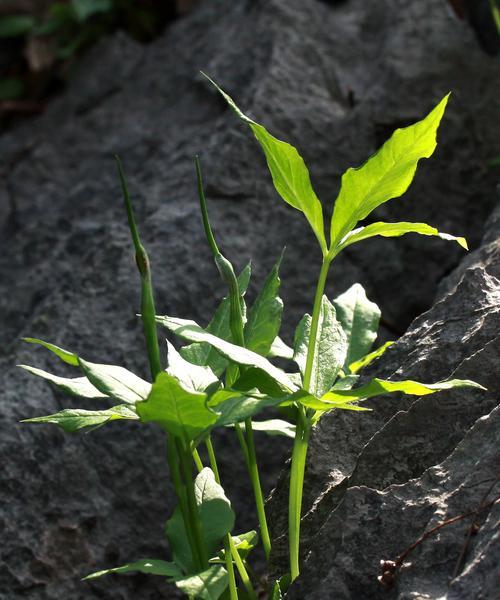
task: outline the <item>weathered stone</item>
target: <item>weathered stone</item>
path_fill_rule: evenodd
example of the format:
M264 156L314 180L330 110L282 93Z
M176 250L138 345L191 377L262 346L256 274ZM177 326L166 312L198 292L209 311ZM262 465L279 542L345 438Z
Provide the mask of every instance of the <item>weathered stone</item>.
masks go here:
M45 115L0 138L3 185L0 190L0 227L2 231L0 353L3 389L0 508L1 535L0 598L27 597L31 600L173 598L176 594L158 578L124 577L81 584L78 578L92 569L119 564L142 556L167 556L161 525L172 509L172 494L167 494L163 436L153 428L114 425L85 436L66 436L52 428L16 425L20 418L48 413L75 403L13 368L14 363L29 363L61 373L67 372L44 352L18 343L22 335L36 335L76 351L92 360L121 364L145 376L147 371L137 310L138 286L112 155L122 154L142 233L151 256L160 311L205 322L224 291L206 248L198 213L192 156L201 153L214 229L226 254L241 268L252 256L256 276L248 294L251 298L284 244L290 245L282 270L287 339L311 301L320 255L302 217L277 199L258 147L198 72L201 67L219 81L253 117L301 148L320 196L331 206L344 168L361 163L399 125L418 119L451 88L455 94L442 127L437 157L424 163L408 196L381 207L375 218L426 220L443 230L467 235L473 247L494 199L495 173L484 165L495 153L497 63L480 52L472 35L438 0L348 2L332 7L314 0L206 1L188 17L174 24L153 45L140 46L120 34L96 47L80 65L66 94L53 102ZM348 250L338 262L331 294L359 280L383 309L385 335L402 333L414 317L430 305L438 283L458 262L462 251L444 242L410 237L399 240L375 240ZM239 513L239 527L247 529L256 522L233 435L216 435L224 481ZM259 439L265 489L270 490L288 448L273 439ZM373 418L380 424L397 409L384 401ZM346 454L338 464L338 479L352 472L353 460ZM469 338L480 350L484 340L471 326ZM323 464L317 464L318 489L325 484ZM319 434L313 444L329 447L330 441ZM451 346L448 371L455 364Z

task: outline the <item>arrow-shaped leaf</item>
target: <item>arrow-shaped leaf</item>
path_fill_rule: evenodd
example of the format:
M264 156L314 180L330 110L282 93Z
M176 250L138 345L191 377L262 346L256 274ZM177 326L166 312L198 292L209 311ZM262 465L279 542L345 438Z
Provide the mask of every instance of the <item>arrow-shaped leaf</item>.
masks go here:
M168 365L166 372L174 377L187 389L199 392L204 392L210 386L220 381L218 379L210 368L205 366L199 366L191 363L186 360L180 355L172 344L167 339L168 353Z
M25 365L17 365L20 367L31 373L44 379L52 383L64 392L73 395L93 399L109 397L97 389L86 377L72 378L67 378L58 376L37 368Z
M222 596L228 585L228 577L227 572L221 565L215 565L200 573L176 580L176 586L180 589L190 598L195 598L203 600L217 600Z
M53 344L36 338L24 337L23 340L24 341L31 344L35 344L44 347L52 352L57 356L64 362L73 366L79 366L78 357L75 353L68 351Z
M341 190L336 200L331 222L331 247L330 252L334 252L346 234L353 229L357 222L365 218L377 207L388 200L401 196L408 188L413 179L419 159L430 157L436 148L436 133L444 112L449 96L448 94L424 119L408 127L396 130L390 139L369 159L361 167L348 169L342 177Z
M125 403L134 404L138 401L143 400L147 397L151 389L151 384L121 366L92 363L79 358L79 364L91 383L101 392Z
M56 414L23 420L22 422L35 423L48 423L57 425L67 432L71 433L87 427L97 427L114 420L138 420L137 414L125 405L120 405L109 409L98 411L93 411L81 409L66 409Z
M110 574L123 574L135 572L138 572L150 575L156 575L171 578L178 578L183 576L182 572L174 562L168 562L163 560L153 559L142 559L137 561L118 567L98 571L90 574L82 579L85 580L91 580Z
M438 231L436 228L424 223L396 222L397 223L377 222L364 227L357 228L351 231L344 237L334 253L336 255L347 246L375 236L392 237L398 237L410 233L415 233L428 236L436 236L442 239L450 241L454 241L467 250L468 248L465 238L461 237L456 237L452 235Z
M272 177L275 188L284 201L293 207L303 212L318 240L322 251L326 252L326 243L324 231L323 212L321 204L312 187L308 170L302 158L293 146L274 137L261 125L247 117L236 105L232 98L220 88L217 84L207 77L224 98L240 119L249 125L262 148Z
M350 373L354 374L370 364L375 360L384 354L388 347L389 347L395 342L389 341L384 344L372 352L366 355L360 359L350 364L348 368L349 368Z

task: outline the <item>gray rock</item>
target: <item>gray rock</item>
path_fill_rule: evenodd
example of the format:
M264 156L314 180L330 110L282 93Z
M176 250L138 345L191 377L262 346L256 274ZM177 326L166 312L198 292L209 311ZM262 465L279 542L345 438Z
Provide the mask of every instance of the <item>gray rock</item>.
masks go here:
M47 113L0 138L3 183L0 189L0 229L2 233L0 323L2 378L0 523L2 531L0 598L61 599L174 597L175 592L160 580L137 576L82 583L78 579L91 570L145 556L168 556L161 528L174 503L167 485L163 439L157 429L115 425L86 436L69 437L51 428L16 425L20 418L47 413L76 404L15 369L14 363L30 363L63 374L67 371L40 349L27 348L17 340L25 334L48 339L93 360L121 364L145 376L147 372L140 326L137 320L138 288L112 155L122 154L137 209L141 230L152 259L160 311L206 322L224 290L206 248L198 213L192 156L202 154L214 229L226 254L241 268L252 256L256 276L248 294L251 298L284 244L291 245L283 267L283 294L287 308L285 335L289 340L295 324L311 303L319 256L303 219L277 199L258 147L197 71L201 68L218 80L256 119L301 148L319 193L330 205L345 167L361 163L398 126L419 118L450 88L456 92L440 134L440 146L435 158L424 163L408 197L382 206L376 218L427 220L447 232L465 234L473 246L478 243L481 226L494 201L495 173L485 165L494 154L498 65L480 52L471 33L437 0L366 3L358 0L331 7L313 0L229 1L203 2L199 9L167 30L162 38L143 48L121 34L96 46L79 67L66 94L53 102ZM385 336L403 332L412 319L430 305L439 280L459 263L460 250L440 241L409 238L398 241L373 241L348 251L338 262L332 293L360 280L384 311ZM233 437L222 433L215 439L221 455L223 478L236 507L241 529L254 526L255 517ZM265 489L271 489L289 447L267 438L259 442ZM470 341L482 348L481 334L470 329ZM322 465L317 465L318 482L325 482ZM347 456L338 477L351 469Z
M287 598L397 598L462 599L495 597L499 580L495 562L498 558L498 504L480 511L481 504L500 497L500 449L498 435L500 388L498 378L500 351L500 232L497 219L492 218L481 249L472 253L441 285L441 296L428 312L416 319L406 334L363 375L365 379L375 376L397 379L407 378L430 382L452 377L473 379L487 388L487 392L465 389L418 398L379 398L369 401L374 412L366 417L340 413L325 416L312 437L305 484L304 551L305 564L301 576L291 588ZM394 560L425 532L443 521L477 509L477 514L440 530L418 546L396 578L396 584L389 595L377 581L379 560ZM464 537L473 521L480 525L479 532L465 544ZM284 541L282 537L275 561L283 568Z

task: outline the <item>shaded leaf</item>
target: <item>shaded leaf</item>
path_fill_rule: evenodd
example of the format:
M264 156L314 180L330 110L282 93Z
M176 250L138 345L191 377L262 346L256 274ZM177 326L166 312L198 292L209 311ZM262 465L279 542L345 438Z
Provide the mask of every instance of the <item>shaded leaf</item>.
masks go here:
M347 291L337 297L333 302L336 312L336 317L341 324L347 339L347 353L344 364L344 367L359 359L369 352L376 338L381 314L379 307L367 298L365 290L360 284L356 283L350 287Z
M32 16L21 14L16 15L11 15L0 18L0 39L22 36L30 32L36 22Z
M436 147L436 133L444 112L449 96L448 94L424 119L408 127L396 130L390 139L369 159L361 167L348 169L342 177L340 192L335 202L331 223L331 252L335 250L347 233L353 229L357 222L365 218L377 207L388 200L401 196L408 188L413 178L420 158L430 158Z
M309 392L316 397L320 397L332 387L344 363L348 347L346 337L341 325L337 320L335 309L326 296L323 296L320 311L318 329L314 347L314 351ZM311 319L310 315L305 315L299 324L295 338L294 359L304 375L311 325Z
M57 356L64 362L70 365L75 366L79 366L78 357L75 353L68 351L57 346L51 343L35 338L25 337L21 339L28 343L33 344L40 345L54 353Z
M326 252L326 243L324 231L323 212L321 204L312 187L308 170L302 158L294 147L287 143L279 140L273 136L262 126L252 120L241 112L231 97L222 90L217 84L207 77L235 112L239 118L249 125L265 154L266 160L273 179L274 187L284 201L293 207L303 212L318 240L322 251Z
M113 8L113 0L71 0L71 4L73 8L76 17L78 21L83 22L87 20L92 16L96 14L110 12Z
M121 366L92 363L79 358L79 363L82 369L89 380L98 390L107 395L126 403L133 404L146 398L150 392L151 388L151 384Z
M138 572L150 575L156 575L175 578L182 577L182 572L175 563L156 559L142 559L122 566L94 572L83 578L83 580L91 580L110 574L123 574L135 572Z
M288 437L294 440L295 436L295 425L280 419L271 419L264 421L252 421L252 430L259 432L264 432L274 437L275 435Z
M155 422L168 432L176 437L191 441L195 439L200 433L215 423L217 416L206 405L206 394L185 389L172 375L162 371L158 376L146 400L137 402L136 406L138 414L143 422Z
M41 369L25 365L17 365L20 367L31 373L44 379L52 383L64 392L73 395L93 399L109 397L97 389L86 377L70 378L61 377L47 372Z
M261 412L266 408L278 406L282 403L283 398L274 398L267 396L246 396L242 395L233 397L223 401L213 408L218 415L216 426L222 426L231 425L235 423L243 422L246 419L252 417Z
M180 351L181 356L191 363L201 366L209 366L215 374L219 376L222 374L228 363L226 359L209 344L203 343L194 343L183 347ZM226 296L219 305L212 319L206 328L206 331L213 334L222 339L229 341L231 340L230 320L230 299ZM251 274L251 264L249 263L240 274L238 278L238 283L241 296L243 297L247 289ZM156 318L159 325L162 325L162 316Z
M360 359L354 362L349 365L349 371L354 374L370 364L385 353L386 349L394 343L393 341L389 341L384 344L372 352L366 355Z
M183 339L194 342L206 342L210 344L223 356L236 364L247 367L255 367L262 370L275 380L279 385L291 391L296 388L284 372L273 365L265 358L245 348L235 345L220 338L206 331L193 321L165 316L158 319L158 322Z
M227 572L221 565L215 565L200 573L176 580L176 586L180 589L190 598L198 598L204 600L218 600L228 586L228 577Z
M244 329L245 341L245 346L249 349L263 356L267 356L272 345L276 338L280 330L283 307L283 302L279 295L280 282L279 273L279 268L284 254L282 254L266 279L262 289L253 304L248 314L248 319Z
M33 423L48 423L57 425L67 432L71 433L83 428L100 426L108 422L115 420L138 420L138 415L125 405L121 405L109 409L97 411L93 411L81 409L66 409L56 414L28 419L23 420L22 422Z

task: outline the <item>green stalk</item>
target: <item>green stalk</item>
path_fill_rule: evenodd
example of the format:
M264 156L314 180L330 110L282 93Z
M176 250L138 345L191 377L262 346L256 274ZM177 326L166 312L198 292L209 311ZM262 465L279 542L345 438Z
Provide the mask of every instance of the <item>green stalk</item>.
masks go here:
M237 279L232 264L220 253L211 228L209 220L206 200L204 192L200 161L196 156L195 161L200 206L206 237L218 269L229 290L230 308L230 326L233 342L244 348L245 346L243 316L242 304ZM253 438L252 422L250 418L245 421L246 445L246 453L242 444L242 446L253 489L262 541L267 559L269 559L271 545L258 469L257 460ZM239 368L230 366L226 373L227 384L231 385L238 377Z
M299 406L299 417L293 446L290 477L289 502L289 544L290 572L292 581L297 578L300 572L299 564L301 515L304 477L307 453L310 434L310 425L305 411ZM310 385L314 361L322 299L331 262L330 258L324 257L318 280L313 309L310 334L303 383L304 389L308 390Z
M186 487L186 491L188 511L188 519L192 531L199 560L197 566L200 571L207 569L209 565L204 544L202 530L192 477L191 461L192 456L188 449L183 447L179 449L181 466Z
M136 263L139 271L141 283L141 315L146 342L151 373L153 381L162 370L156 323L155 319L156 315L153 291L149 258L147 253L141 242L135 220L131 201L121 162L118 156L115 156L122 188L129 226L135 250Z
M244 564L237 550L233 540L231 534L227 534L224 543L224 547L226 566L229 575L230 587L230 595L232 593L231 586L233 581L236 594L233 598L238 599L232 559L234 560L239 574L248 596L252 600L258 600L254 590ZM205 441L211 467L214 473L217 483L221 484L220 476L214 449L209 435ZM234 596L231 595L231 600Z
M192 451L192 456L196 467L199 473L203 470L203 464L200 456L197 449L195 447Z
M248 469L252 484L260 528L262 542L266 558L269 562L271 547L271 542L268 528L262 491L260 480L254 441L252 426L252 422L249 417L245 422L246 443L248 451Z

